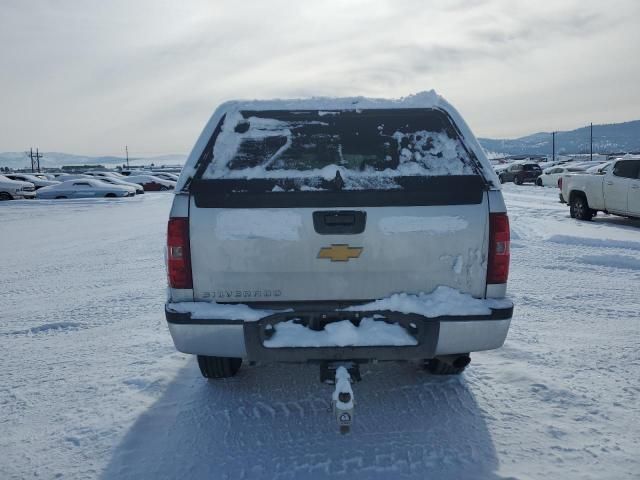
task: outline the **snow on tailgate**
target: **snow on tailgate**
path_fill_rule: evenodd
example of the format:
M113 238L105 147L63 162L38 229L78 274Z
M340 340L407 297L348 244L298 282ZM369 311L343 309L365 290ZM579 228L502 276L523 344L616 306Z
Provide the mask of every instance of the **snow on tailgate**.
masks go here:
M257 238L286 241L295 241L300 239L299 230L302 226L302 216L294 211L271 210L260 209L260 211L244 209L236 209L219 212L216 221L215 234L218 238L226 240L253 239Z
M421 232L432 234L438 234L464 230L468 227L468 222L463 218L456 216L444 216L430 217L408 216L383 217L379 222L379 227L384 234L387 235L398 233Z
M387 298L378 300L364 305L355 306L346 308L345 311L383 311L388 310L406 314L416 314L431 318L441 316L456 316L487 315L491 314L491 308L508 308L513 305L510 299L478 299L452 288L444 286L439 286L430 294L421 293L417 295L403 293L395 294Z

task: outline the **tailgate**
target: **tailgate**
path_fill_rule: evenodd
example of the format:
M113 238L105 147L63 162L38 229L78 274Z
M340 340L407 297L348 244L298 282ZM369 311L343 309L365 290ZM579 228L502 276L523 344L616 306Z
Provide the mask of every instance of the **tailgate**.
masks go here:
M363 300L381 298L397 292L430 292L439 285L446 285L478 297L484 296L486 269L488 211L487 196L483 191L480 203L467 205L450 205L326 208L199 208L192 196L190 211L190 231L195 299L231 302L264 301ZM331 233L340 230L344 233Z

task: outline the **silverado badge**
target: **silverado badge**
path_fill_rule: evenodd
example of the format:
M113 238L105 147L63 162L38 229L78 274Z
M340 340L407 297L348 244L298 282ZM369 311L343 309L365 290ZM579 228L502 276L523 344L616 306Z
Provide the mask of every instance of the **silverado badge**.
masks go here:
M333 244L329 247L324 247L320 249L317 259L329 259L333 262L346 262L350 259L359 257L364 247L351 247L346 244Z

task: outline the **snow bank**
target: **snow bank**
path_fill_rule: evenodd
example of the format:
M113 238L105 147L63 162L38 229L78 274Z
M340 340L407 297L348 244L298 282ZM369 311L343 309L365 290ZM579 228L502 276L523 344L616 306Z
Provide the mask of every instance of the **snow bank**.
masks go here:
M491 315L491 308L508 308L512 306L512 302L507 299L478 299L452 288L444 286L439 286L430 294L421 293L417 295L401 293L363 305L348 307L344 311L383 311L388 310L408 314L416 314L431 318L443 316Z
M592 265L633 270L640 270L640 259L626 255L587 255L577 258L578 261L585 264Z
M291 320L274 325L276 332L274 336L264 342L264 346L268 348L297 347L334 347L357 346L409 346L418 344L416 339L407 333L404 328L396 324L389 324L383 321L377 321L372 318L363 318L358 328L348 320L341 321L327 324L323 330L319 331L312 330Z
M394 217L385 217L379 221L379 228L385 235L389 235L398 233L419 232L425 232L431 234L440 234L463 230L468 227L468 222L462 218L455 216L421 217L412 216L398 216Z
M548 238L549 242L571 245L603 248L615 248L636 250L640 250L640 242L621 240L617 240L606 238L598 238L584 237L565 235L553 235Z
M220 239L227 240L250 239L265 239L287 241L294 241L299 240L299 230L303 224L301 215L292 211L274 210L255 210L235 209L220 212L217 217L215 229L215 235Z

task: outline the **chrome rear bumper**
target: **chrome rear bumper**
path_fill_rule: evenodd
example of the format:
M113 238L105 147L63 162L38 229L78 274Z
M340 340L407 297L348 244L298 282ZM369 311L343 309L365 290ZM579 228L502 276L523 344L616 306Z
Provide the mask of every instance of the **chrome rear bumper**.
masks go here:
M499 348L505 341L514 308L493 309L489 316L448 316L429 318L413 314L406 315L393 312L338 312L334 311L318 312L292 311L274 314L252 323L234 320L192 318L189 313L178 313L165 307L166 317L175 346L181 352L208 356L241 357L251 361L274 362L301 362L331 360L406 360L431 358L441 355L465 353ZM320 322L328 322L345 319L358 323L358 318L371 317L375 314L384 316L387 321L400 324L417 339L417 345L408 346L306 347L266 348L263 343L269 336L270 326L296 318L305 321L320 318Z

